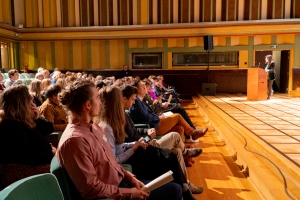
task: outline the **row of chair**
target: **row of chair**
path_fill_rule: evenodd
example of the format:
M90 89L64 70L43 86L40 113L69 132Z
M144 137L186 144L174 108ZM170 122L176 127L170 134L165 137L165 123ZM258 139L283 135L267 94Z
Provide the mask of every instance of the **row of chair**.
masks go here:
M65 170L59 163L56 157L54 157L51 162L50 173L31 176L17 181L4 189L0 193L0 200L29 200L54 200L82 200L81 196ZM123 168L127 170L132 172L131 166L127 164L122 164ZM109 198L105 200L110 200Z
M19 80L21 80L25 85L29 86L32 80L34 80L34 76L36 76L32 73L19 73ZM3 79L3 83L8 79L9 79L8 73L2 73Z

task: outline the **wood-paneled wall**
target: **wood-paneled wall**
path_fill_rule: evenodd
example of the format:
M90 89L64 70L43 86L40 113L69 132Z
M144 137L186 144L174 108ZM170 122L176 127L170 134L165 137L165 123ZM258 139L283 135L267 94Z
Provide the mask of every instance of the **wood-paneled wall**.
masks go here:
M24 28L35 27L75 27L98 26L111 26L128 25L151 24L191 23L196 22L231 21L248 20L275 19L296 18L300 18L300 1L296 0L124 0L120 1L116 0L25 0L0 0L0 23L4 23L16 26L22 24Z

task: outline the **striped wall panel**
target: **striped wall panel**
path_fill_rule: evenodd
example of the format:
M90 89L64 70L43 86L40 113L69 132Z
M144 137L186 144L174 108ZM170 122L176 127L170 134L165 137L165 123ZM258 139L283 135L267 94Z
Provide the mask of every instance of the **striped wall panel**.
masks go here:
M0 0L0 23L2 23L12 25L12 14L14 14L10 11L12 10L11 7L12 7L11 2L10 0Z
M300 1L298 0L292 0L291 5L291 18L300 18L300 8L299 10L300 6Z
M245 4L244 15L244 20L257 20L261 19L261 0L245 0L244 6Z
M157 12L157 16L158 24L164 24L173 23L173 1L171 0L157 0ZM156 8L152 8L155 9L156 9Z
M239 1L237 0L222 0L221 7L221 21L237 21L238 19L238 15Z
M300 0L10 0L0 0L0 22L6 23L17 26L22 23L25 28L42 27L72 27L128 25L160 24L181 23L205 22L224 21L250 20L271 19L300 18Z
M268 7L267 12L267 19L279 19L284 18L284 14L285 8L284 0L268 0L267 3L268 3L267 6Z
M211 22L216 21L216 0L200 0L200 9L199 7L200 13L200 22Z
M118 12L119 16L118 21L118 25L133 25L133 4L132 0L124 0L122 1L118 1Z
M195 21L194 17L195 7L195 0L180 0L178 5L179 15L179 22L184 23L190 23ZM198 10L195 10L199 12L200 11L196 8Z

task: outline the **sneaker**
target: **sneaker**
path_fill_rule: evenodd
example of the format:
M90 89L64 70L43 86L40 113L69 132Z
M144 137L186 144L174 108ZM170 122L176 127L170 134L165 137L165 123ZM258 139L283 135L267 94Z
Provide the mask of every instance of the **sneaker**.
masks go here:
M184 157L182 158L195 157L199 156L202 152L203 151L202 148L186 148L186 154L182 156Z
M189 188L193 195L194 194L199 194L203 192L205 190L201 187L198 187L194 185L190 182L188 184Z
M187 139L186 137L185 142L188 143L198 143L200 141L198 140L194 140L191 138Z
M197 140L198 138L203 136L207 133L208 129L209 128L206 128L202 130L197 130L197 129L193 131L195 132L191 135L193 140Z

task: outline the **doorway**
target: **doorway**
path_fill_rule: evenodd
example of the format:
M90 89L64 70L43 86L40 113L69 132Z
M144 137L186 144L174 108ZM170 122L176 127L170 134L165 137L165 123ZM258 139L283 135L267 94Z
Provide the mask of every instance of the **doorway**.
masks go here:
M265 56L268 55L272 55L273 59L275 63L276 78L273 84L273 88L274 92L284 93L288 93L288 89L289 71L289 67L290 51L288 50L284 50L272 51L266 50L268 51L256 51L255 54L255 66L264 69L265 67Z

